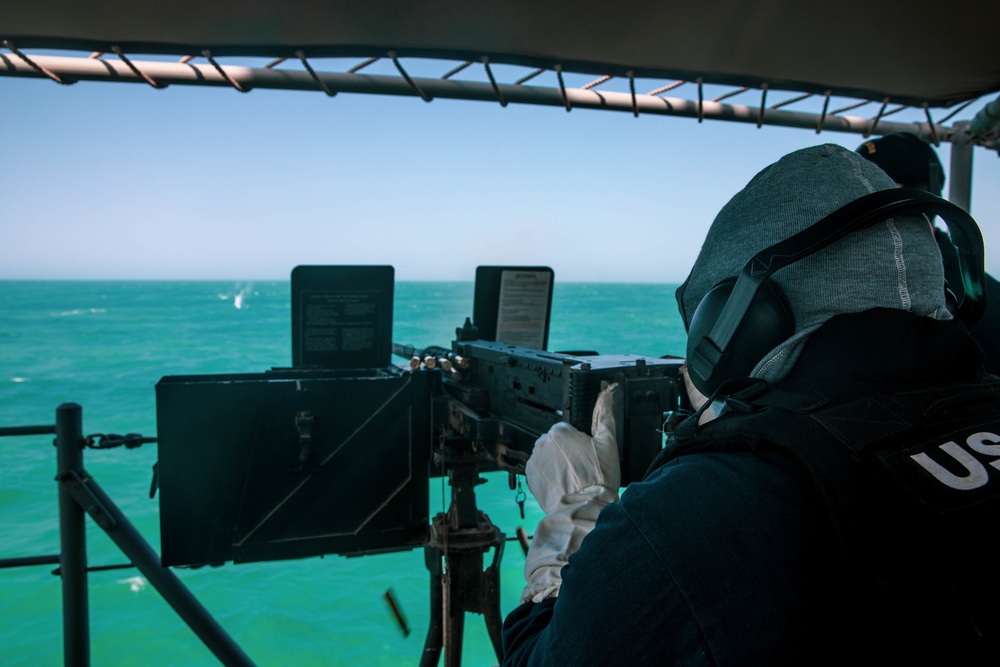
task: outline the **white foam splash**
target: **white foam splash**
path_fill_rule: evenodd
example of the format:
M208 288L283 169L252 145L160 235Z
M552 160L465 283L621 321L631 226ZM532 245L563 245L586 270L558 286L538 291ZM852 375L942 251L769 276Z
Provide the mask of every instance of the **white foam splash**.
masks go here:
M147 583L143 577L139 576L134 576L128 578L116 581L118 582L116 583L128 585L132 592L140 592L146 587Z
M238 286L236 295L234 296L233 303L236 309L241 309L247 306L245 302L245 298L250 295L255 293L251 284L240 286Z
M71 316L75 316L89 313L90 314L99 314L108 312L103 308L90 308L88 309L76 309L65 311L56 312L54 315L60 317Z

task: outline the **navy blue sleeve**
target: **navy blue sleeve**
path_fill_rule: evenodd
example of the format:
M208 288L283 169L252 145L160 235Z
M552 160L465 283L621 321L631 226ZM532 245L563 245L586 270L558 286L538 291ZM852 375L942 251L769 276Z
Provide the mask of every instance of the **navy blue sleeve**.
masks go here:
M649 479L629 486L619 502L604 507L594 528L562 571L563 582L558 599L520 606L509 615L503 629L504 666L534 667L547 666L652 664L679 667L725 664L785 665L803 646L802 639L820 619L815 613L827 598L831 547L821 511L796 462L778 453L744 453L685 456L668 464Z
M527 665L539 635L549 625L556 598L550 598L539 603L527 602L518 607L509 614L504 621L502 634L504 657L504 665Z
M683 597L679 593L666 568L619 504L611 504L603 510L595 528L562 570L563 582L558 598L522 605L508 615L503 628L504 666L553 666L627 664L648 664L652 656L664 656L665 649L673 656L662 664L703 664L704 643ZM664 638L658 628L671 627L671 637ZM689 663L679 657L698 658Z

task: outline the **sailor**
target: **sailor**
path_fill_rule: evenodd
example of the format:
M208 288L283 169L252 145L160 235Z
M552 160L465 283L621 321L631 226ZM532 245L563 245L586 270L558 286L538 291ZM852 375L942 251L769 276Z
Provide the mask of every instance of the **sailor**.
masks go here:
M529 487L546 515L537 526L526 560L522 602L503 624L504 665L647 665L997 664L995 639L997 580L991 555L1000 495L1000 381L982 371L983 354L945 298L942 260L926 216L908 213L885 215L773 273L765 282L777 300L772 312L737 329L733 341L746 349L724 348L721 377L695 357L713 357L697 344L711 334L720 309L739 297L732 281L752 257L870 194L897 188L873 163L840 146L824 145L791 153L759 173L717 215L689 277L677 292L678 307L690 334L688 363L700 410L679 425L643 481L631 484L620 496L611 387L602 394L594 411L592 437L561 423L540 438L526 468ZM770 316L788 320L768 329Z
M942 192L945 178L943 167L937 154L928 142L924 141L914 134L905 132L894 132L875 139L867 140L856 149L859 154L877 165L901 187L912 187L919 188L940 196Z

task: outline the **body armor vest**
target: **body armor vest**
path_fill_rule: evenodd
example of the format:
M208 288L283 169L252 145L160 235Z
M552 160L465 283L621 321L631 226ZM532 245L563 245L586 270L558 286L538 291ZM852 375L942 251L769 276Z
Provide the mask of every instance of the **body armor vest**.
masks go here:
M697 415L678 426L654 468L680 456L709 451L743 451L774 447L794 457L809 474L843 552L847 578L857 586L838 603L858 618L858 627L872 628L888 657L912 656L952 664L1000 664L1000 579L997 575L1000 557L995 544L1000 521L1000 377L989 377L899 392L897 387L835 402L808 392L789 392L759 380L738 380L718 393L729 396L723 416L698 427Z

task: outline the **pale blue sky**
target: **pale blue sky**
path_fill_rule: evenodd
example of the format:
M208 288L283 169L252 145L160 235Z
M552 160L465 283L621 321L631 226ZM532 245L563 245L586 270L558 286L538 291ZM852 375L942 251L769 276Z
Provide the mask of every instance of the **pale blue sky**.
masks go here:
M48 81L0 78L5 120L0 128L5 168L0 184L0 279L286 279L296 264L393 264L398 280L471 280L478 264L544 264L553 267L558 281L680 282L691 266L713 215L759 169L794 149L830 141L854 149L862 140L854 135L717 122L605 112L444 100L425 103L421 99L256 90L244 95L233 90L86 82L66 87ZM987 236L987 270L1000 274L1000 161L995 153L976 148L972 210ZM947 168L950 152L947 144L939 151Z

